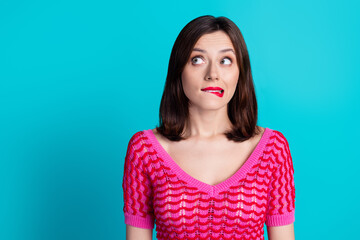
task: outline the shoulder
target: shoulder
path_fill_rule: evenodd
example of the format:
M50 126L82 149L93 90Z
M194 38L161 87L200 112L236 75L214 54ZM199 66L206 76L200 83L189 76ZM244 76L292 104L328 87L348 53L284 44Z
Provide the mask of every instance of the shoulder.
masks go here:
M168 151L168 149L172 142L156 130L156 127L155 129L151 129L151 131L153 134L153 135L158 143L159 144L167 151Z
M140 130L142 131L135 132L132 136L129 141L129 145L130 143L133 144L137 142L141 139L145 138L146 137L145 134L145 130Z
M283 132L279 130L269 129L271 131L271 135L270 137L273 141L274 142L278 145L288 145L288 141Z
M270 138L270 145L274 152L283 159L287 159L290 157L291 159L290 149L289 145L288 140L283 132L278 130L273 130L271 129L272 132Z
M140 150L143 151L145 146L146 148L149 144L148 130L140 130L142 131L135 132L131 137L128 143L128 151Z
M126 158L128 162L133 162L133 164L138 165L146 164L146 160L144 156L148 154L153 152L152 150L152 146L151 142L149 138L149 130L144 130L136 132L135 132L130 139L128 145L126 154Z

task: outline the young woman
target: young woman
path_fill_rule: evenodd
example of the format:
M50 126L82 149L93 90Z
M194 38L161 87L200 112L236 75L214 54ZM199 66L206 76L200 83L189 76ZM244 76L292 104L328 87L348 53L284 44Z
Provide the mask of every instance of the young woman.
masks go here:
M167 77L160 107L160 123L157 128L137 132L130 140L125 160L123 184L124 196L124 209L127 239L152 239L152 231L156 222L157 239L264 239L264 222L267 226L269 240L294 240L294 227L295 193L292 160L287 140L281 132L257 126L257 104L247 49L241 32L232 21L224 17L203 16L193 20L185 26L175 41L170 58Z

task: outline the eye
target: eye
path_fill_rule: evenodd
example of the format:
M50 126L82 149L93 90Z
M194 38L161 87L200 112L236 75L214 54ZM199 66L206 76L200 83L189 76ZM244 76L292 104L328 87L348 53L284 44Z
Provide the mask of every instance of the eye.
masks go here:
M191 60L192 64L197 65L204 63L204 61L201 57L197 56L195 58L194 56Z
M221 64L228 65L230 65L232 62L233 61L229 58L227 57L221 60Z

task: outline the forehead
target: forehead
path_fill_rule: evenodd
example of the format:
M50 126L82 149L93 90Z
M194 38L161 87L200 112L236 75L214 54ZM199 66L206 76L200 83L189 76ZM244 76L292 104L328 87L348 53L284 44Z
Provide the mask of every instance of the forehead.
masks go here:
M225 32L221 31L216 31L216 32L205 34L199 38L199 40L195 43L194 48L203 48L201 49L210 48L214 48L212 47L219 48L234 48L230 38Z

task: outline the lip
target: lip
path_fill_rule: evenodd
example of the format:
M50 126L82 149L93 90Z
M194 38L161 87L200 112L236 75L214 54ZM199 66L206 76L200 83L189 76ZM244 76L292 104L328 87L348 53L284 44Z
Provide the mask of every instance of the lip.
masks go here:
M224 90L222 88L218 87L206 87L208 88L204 88L200 90L202 91L213 94L219 97L223 97L224 93ZM215 92L210 92L213 91Z

